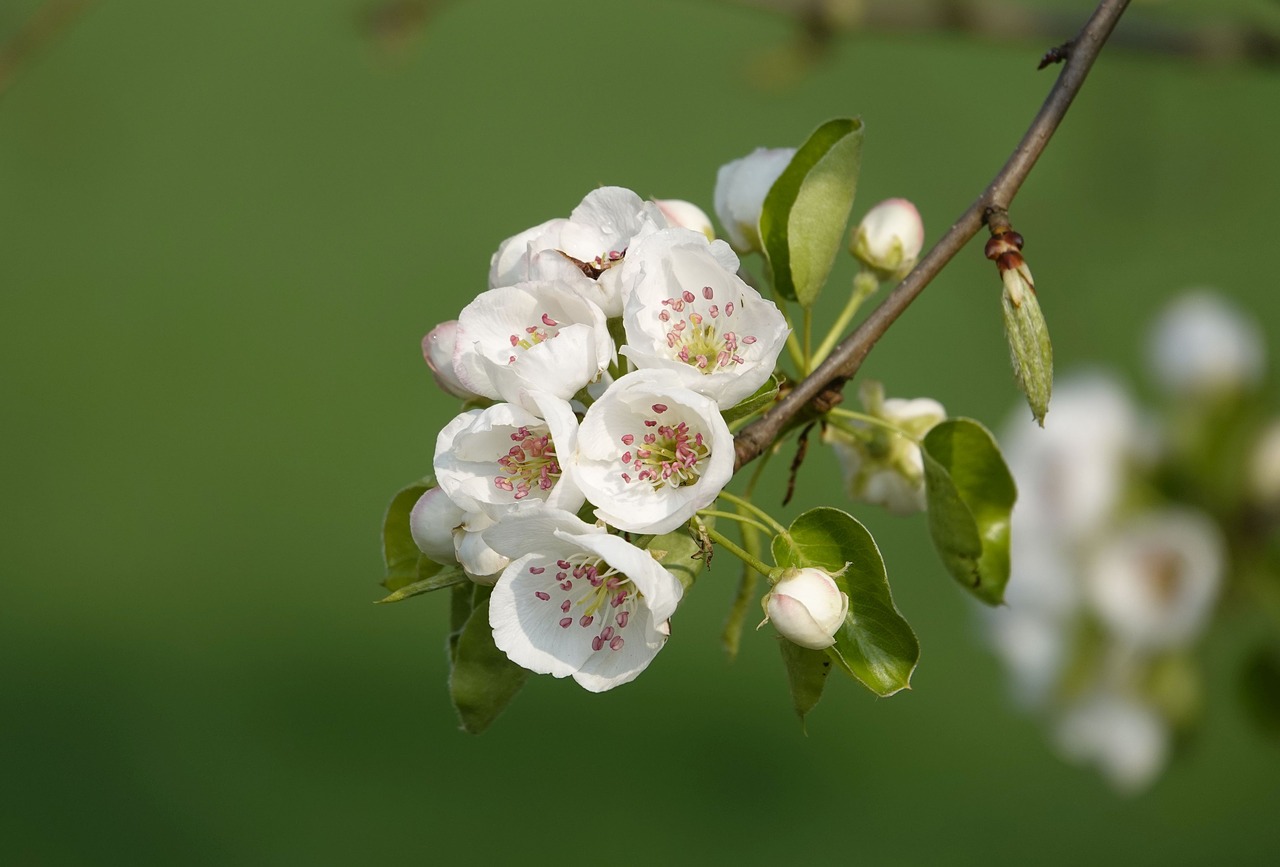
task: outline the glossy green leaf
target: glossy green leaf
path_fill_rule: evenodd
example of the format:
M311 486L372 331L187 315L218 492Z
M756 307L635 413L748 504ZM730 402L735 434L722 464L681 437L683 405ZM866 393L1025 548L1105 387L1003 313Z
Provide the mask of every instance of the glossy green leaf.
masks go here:
M434 483L433 478L427 477L404 488L393 497L384 516L382 536L384 561L387 574L381 583L389 591L396 591L425 577L419 574L419 562L420 552L410 533L409 515L416 502Z
M411 597L460 584L469 580L459 565L444 567L421 556L419 564L424 566L428 574L414 582L400 587L382 599L377 601L379 604L399 602Z
M832 661L825 651L805 648L783 638L779 638L779 644L786 671L794 708L803 725L806 716L816 705L820 699L831 669Z
M774 287L779 294L808 308L816 301L838 253L844 245L844 236L855 194L860 165L863 130L861 119L834 119L820 126L798 150L765 198L760 221L761 238L772 274Z
M836 645L824 651L840 668L879 695L888 696L908 687L919 656L919 645L916 636L893 602L882 557L870 532L849 514L835 508L819 507L808 511L795 518L787 534L774 537L773 552L776 563L784 567L817 567L832 574L836 582L849 598L849 610L846 620L836 635Z
M948 571L965 589L988 605L1001 604L1010 571L1010 516L1016 497L1016 487L992 434L978 422L963 418L945 420L928 432L922 446L928 507L929 528L935 547Z
M514 698L526 681L529 671L513 663L494 643L488 617L490 588L476 587L474 599L474 606L458 639L449 683L451 698L464 730L477 735L487 729Z
M747 418L768 408L776 401L779 388L779 382L777 376L772 376L754 393L737 404L723 411L722 415L726 423L731 423Z

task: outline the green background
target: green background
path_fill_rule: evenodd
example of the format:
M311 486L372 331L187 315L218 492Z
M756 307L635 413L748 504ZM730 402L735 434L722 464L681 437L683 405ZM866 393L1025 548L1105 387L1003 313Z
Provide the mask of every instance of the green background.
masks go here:
M569 209L602 182L709 205L716 167L758 145L794 145L828 116L861 114L868 127L857 213L891 194L916 200L934 240L992 176L1047 91L1054 73L1033 71L1045 45L988 46L941 36L848 40L794 84L756 87L766 56L792 39L786 21L707 0L467 0L444 7L409 51L390 53L359 33L356 0L179 2L101 2L25 71L0 102L0 863L13 864L387 863L448 857L478 863L1267 863L1280 846L1280 750L1248 726L1233 700L1237 662L1260 626L1248 612L1231 612L1204 648L1210 703L1203 731L1145 797L1118 798L1092 773L1055 760L1035 722L1014 712L966 600L927 546L925 522L859 510L881 543L897 601L924 645L912 692L879 701L850 681L835 682L801 735L771 632L747 633L740 659L726 663L717 636L737 578L726 554L681 608L670 644L638 682L596 697L567 682L536 678L487 735L460 734L446 692L444 595L378 608L380 516L392 492L429 469L435 434L455 405L435 391L418 352L420 336L484 288L489 256L503 237ZM1280 347L1280 299L1274 278L1280 79L1274 71L1214 68L1107 53L1013 209L1064 371L1102 362L1140 377L1141 324L1177 289L1213 284L1251 310ZM997 274L972 244L878 346L864 369L898 396L937 396L951 411L999 425L1016 402L1001 332ZM814 448L793 508L842 501L831 458ZM4 0L0 39L13 35L36 2Z

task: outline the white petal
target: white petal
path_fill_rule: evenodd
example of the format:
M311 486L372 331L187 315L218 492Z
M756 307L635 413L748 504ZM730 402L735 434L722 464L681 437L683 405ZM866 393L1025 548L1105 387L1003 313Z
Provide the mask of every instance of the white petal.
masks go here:
M670 618L682 598L683 586L677 578L657 562L648 551L638 548L620 537L601 533L585 534L559 529L554 532L559 537L596 554L613 568L624 574L632 581L643 598L646 607L653 612L655 619L660 622Z
M524 556L510 564L496 583L490 601L490 623L496 645L514 662L534 672L564 677L575 673L592 653L589 634L575 623L566 628L558 622L567 615L558 608L563 594L550 596L557 584L546 578L555 572L554 556L534 553ZM546 570L536 575L529 571L530 567Z
M616 651L603 650L593 653L574 675L574 681L589 691L599 693L634 680L650 664L669 636L670 628L666 621L655 627L652 613L641 609L636 612L636 619L629 628L630 634L621 649Z
M544 553L564 550L566 543L555 535L558 530L578 537L589 534L604 533L603 529L583 522L572 513L540 503L531 503L511 513L485 532L486 542L497 551L511 557L520 557L532 552Z

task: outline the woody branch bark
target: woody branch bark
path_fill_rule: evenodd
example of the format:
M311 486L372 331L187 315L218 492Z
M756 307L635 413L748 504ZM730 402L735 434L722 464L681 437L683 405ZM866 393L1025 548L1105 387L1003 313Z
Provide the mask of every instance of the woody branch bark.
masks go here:
M1130 0L1102 0L1075 39L1069 45L1067 60L1050 93L1016 148L990 184L877 308L831 354L811 375L804 379L762 417L740 431L735 440L735 470L756 458L795 422L820 415L839 401L844 384L854 376L877 341L956 254L977 234L993 211L1001 212L1008 208L1057 128L1083 84L1093 64L1127 6Z

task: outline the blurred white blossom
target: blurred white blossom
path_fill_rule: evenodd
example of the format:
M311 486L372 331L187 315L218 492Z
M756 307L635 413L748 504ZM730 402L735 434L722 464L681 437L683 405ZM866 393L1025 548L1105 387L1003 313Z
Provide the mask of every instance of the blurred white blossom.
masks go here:
M1149 341L1149 362L1159 384L1171 394L1193 397L1232 393L1256 387L1263 376L1265 365L1265 345L1259 325L1219 294L1209 290L1200 290L1187 293L1164 309L1153 326Z

